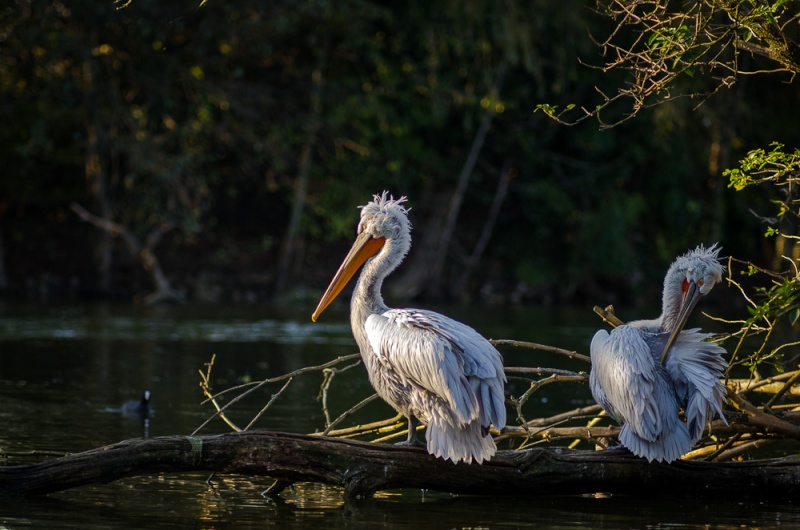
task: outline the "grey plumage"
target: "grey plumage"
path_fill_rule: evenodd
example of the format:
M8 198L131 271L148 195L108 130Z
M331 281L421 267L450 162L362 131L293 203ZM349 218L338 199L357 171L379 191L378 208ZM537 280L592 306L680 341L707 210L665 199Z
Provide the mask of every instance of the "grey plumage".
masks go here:
M711 334L700 333L699 329L683 330L686 320L699 299L710 291L721 279L724 268L718 261L719 248L715 245L705 249L702 245L675 260L668 270L664 281L662 314L658 319L634 321L608 332L601 330L595 334L590 347L592 363L590 387L595 400L622 426L619 441L636 455L652 460L671 462L686 454L700 438L706 424L716 415L725 420L722 410L725 389L720 380L727 366L722 356L725 350L717 344L705 341ZM685 423L679 416L679 409L684 409Z
M498 429L505 427L504 385L506 381L500 354L487 340L470 327L435 312L418 309L391 309L382 301L381 290L383 279L399 265L410 248L410 224L403 204L405 198L395 200L384 193L362 208L357 239L312 317L316 318L364 262L351 301L351 326L371 383L381 398L409 419L409 444L417 438L414 429L416 419L427 425L426 436L428 453L456 462L483 462L495 455L496 447L488 432L491 425Z

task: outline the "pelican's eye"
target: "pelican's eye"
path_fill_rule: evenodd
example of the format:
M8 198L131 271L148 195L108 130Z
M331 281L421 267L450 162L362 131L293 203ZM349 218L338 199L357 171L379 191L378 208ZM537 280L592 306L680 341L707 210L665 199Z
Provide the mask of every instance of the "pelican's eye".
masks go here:
M697 283L698 287L703 287L704 283L704 278L700 278L696 283Z

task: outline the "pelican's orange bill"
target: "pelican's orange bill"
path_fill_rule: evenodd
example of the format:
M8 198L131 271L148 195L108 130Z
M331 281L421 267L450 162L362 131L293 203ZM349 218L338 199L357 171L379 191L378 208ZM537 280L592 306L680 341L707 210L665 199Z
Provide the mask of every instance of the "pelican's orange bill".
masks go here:
M311 318L315 322L319 316L325 309L338 295L357 271L367 260L377 254L386 242L384 237L374 238L364 232L357 237L354 243L323 296Z

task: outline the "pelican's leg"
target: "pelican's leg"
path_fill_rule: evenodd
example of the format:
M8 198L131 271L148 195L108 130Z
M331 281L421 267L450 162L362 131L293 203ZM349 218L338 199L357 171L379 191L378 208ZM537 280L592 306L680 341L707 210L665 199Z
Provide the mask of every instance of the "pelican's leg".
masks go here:
M411 414L407 417L408 421L408 433L407 440L403 442L399 442L395 445L410 446L414 446L425 447L425 444L417 439L417 429L418 421L414 415Z

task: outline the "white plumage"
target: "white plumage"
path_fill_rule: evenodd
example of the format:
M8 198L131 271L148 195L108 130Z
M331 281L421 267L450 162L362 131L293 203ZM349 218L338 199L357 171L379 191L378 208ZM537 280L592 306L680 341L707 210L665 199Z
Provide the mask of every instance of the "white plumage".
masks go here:
M380 397L409 419L409 437L405 443L412 444L416 439L416 420L427 425L426 436L428 453L456 462L482 462L491 458L496 452L495 444L488 434L490 425L501 430L505 425L504 385L505 381L501 355L487 340L470 327L435 312L418 309L390 309L384 303L380 292L383 279L399 265L410 248L410 225L403 203L405 198L395 200L384 193L362 208L357 239L311 318L316 319L364 263L351 300L351 325L372 385Z
M664 283L662 316L653 320L639 320L617 327L609 333L603 330L596 332L590 347L592 363L590 386L595 400L622 425L619 442L637 455L652 460L671 462L686 454L701 437L705 426L716 415L725 420L722 410L725 389L720 380L727 366L722 356L726 351L717 344L705 341L711 334L700 333L699 329L683 330L687 319L700 297L708 293L721 279L724 269L718 259L719 248L715 246L707 248L701 246L676 259L667 272ZM684 409L685 423L679 416L680 409Z

